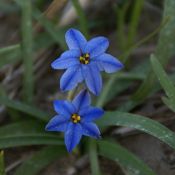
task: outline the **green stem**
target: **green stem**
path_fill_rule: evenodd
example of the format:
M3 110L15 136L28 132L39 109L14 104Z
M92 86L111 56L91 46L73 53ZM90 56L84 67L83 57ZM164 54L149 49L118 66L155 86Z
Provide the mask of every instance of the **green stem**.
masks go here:
M128 1L129 2L125 3L123 7L122 8L121 10L118 6L116 9L117 21L117 29L118 29L116 33L117 33L117 36L120 44L119 46L121 51L125 50L126 35L125 34L125 18L127 13L128 7L129 9L130 2Z
M134 4L133 10L132 11L131 18L130 22L131 21L129 25L128 39L126 40L128 40L127 43L127 47L131 45L133 42L137 32L139 21L140 15L144 2L144 0L136 0Z
M149 40L154 36L168 23L169 19L170 18L166 18L161 24L158 28L157 28L151 33L138 42L132 46L123 54L121 56L122 59L120 60L123 60L123 63L126 63L129 56L132 52L133 50ZM106 84L103 91L100 96L97 102L97 106L103 106L103 105L108 94L113 84L116 80L118 78L118 74L116 74L112 76L111 77Z
M32 1L30 0L23 0L22 2L21 0L20 3L22 10L21 29L22 31L22 53L24 69L23 86L23 88L24 98L27 103L32 103L33 99L34 86L33 69L33 55L32 53L33 49L32 30ZM19 4L19 1L17 1L18 2Z
M91 167L92 175L101 175L99 165L97 153L97 145L95 140L90 139L89 146L89 153L90 163Z
M74 90L68 92L67 99L68 100L70 100L70 102L73 98L75 92L75 88Z
M84 12L78 0L72 0L72 2L76 10L77 14L78 18L79 16L80 27L83 33L86 37L87 39L89 37L88 26L87 20Z
M131 46L128 50L127 48L127 51L120 55L121 58L125 58L123 59L125 63L126 62L128 57L132 52L132 51L148 41L158 33L159 33L162 28L169 22L170 18L168 16L155 30L139 41Z
M4 152L2 151L0 151L0 175L5 175L4 161Z

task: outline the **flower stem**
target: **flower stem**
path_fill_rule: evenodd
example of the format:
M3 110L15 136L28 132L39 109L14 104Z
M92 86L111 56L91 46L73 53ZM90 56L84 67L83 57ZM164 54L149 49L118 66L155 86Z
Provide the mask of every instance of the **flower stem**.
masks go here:
M89 146L89 151L90 163L91 167L92 175L101 175L99 165L97 153L97 145L95 140L90 139Z
M72 100L74 96L76 91L77 91L77 87L72 90L68 92L67 99L68 100L72 101Z

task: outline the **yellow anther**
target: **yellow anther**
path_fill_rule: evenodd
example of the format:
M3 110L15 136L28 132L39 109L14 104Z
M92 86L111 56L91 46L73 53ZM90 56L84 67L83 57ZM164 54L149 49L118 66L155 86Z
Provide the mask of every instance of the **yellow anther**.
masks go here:
M80 63L85 64L89 64L90 60L90 55L87 53L79 57L79 59Z
M84 57L80 56L79 60L80 58L80 61L84 61Z
M80 121L81 117L80 119L80 116L77 116L77 120Z
M81 118L78 114L73 114L71 117L72 122L75 123L76 123L80 122Z
M72 115L72 119L75 119L77 117L74 115Z
M89 58L89 54L87 52L85 55L86 58Z

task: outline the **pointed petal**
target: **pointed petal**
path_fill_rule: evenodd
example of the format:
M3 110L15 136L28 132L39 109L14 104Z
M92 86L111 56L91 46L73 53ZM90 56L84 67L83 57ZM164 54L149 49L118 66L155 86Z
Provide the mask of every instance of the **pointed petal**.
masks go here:
M100 73L100 72L97 66L93 64L90 65L86 66L88 65L83 66L83 74L86 84L88 88L93 94L98 95L99 95L100 92L102 87L102 79Z
M54 102L54 108L56 112L63 115L68 118L70 118L70 115L74 113L76 110L73 104L70 102L66 100L54 100L53 104Z
M103 37L98 37L94 38L89 41L88 42L85 48L85 53L89 53L90 54L90 58L93 58L102 54L106 51L109 45L109 42L107 38Z
M102 66L105 71L105 72L110 73L116 72L117 71L123 68L123 64L116 58L109 54L104 53L104 54L101 55L93 59Z
M68 126L67 130L65 134L65 144L67 148L68 152L71 152L76 146L80 141L80 140L82 136L82 128L80 124L73 124L71 121Z
M56 115L56 116L52 118L46 126L45 129L48 131L59 131L64 132L66 131L69 120L68 118L62 115Z
M81 83L83 79L81 70L80 66L76 66L68 68L64 74L62 76L60 80L60 87L62 91L64 91L71 90L75 88L80 81Z
M72 101L78 112L81 108L83 108L90 105L91 99L90 100L90 95L87 90L82 90L74 99L73 101Z
M89 122L85 123L87 122L83 122L82 124L81 122L83 132L82 130L82 133L83 135L95 138L97 139L102 137L99 135L101 135L99 129L95 123Z
M65 36L66 42L70 50L71 49L79 49L81 51L83 50L87 42L85 38L81 32L75 29L70 29L66 32Z
M81 110L80 110L79 114L83 119L83 121L88 122L90 122L99 118L104 114L104 112L101 108L91 107L87 107L89 108L85 108Z
M79 59L78 59L80 55L80 51L78 50L69 50L65 52L61 55L61 56L51 63L51 67L54 69L66 69L72 66L74 66L80 64Z

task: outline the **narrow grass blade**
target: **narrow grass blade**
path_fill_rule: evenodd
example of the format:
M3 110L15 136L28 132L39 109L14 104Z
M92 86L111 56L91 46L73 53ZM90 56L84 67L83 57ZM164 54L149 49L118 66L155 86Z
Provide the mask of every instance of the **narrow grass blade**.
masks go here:
M158 122L148 118L144 117L140 115L133 114L122 112L114 111L116 112L106 112L106 113L103 118L102 118L97 122L99 126L103 127L112 126L123 126L137 129L141 131L149 134L157 138L167 144L171 147L175 149L175 133L170 130L169 129Z
M98 159L97 150L97 146L96 141L91 139L89 142L89 156L91 168L91 171L92 175L101 175L100 170Z
M81 30L86 37L87 39L89 36L88 27L88 23L84 12L78 0L72 0L73 5L76 10L80 25Z
M166 106L174 112L175 112L175 105L174 101L170 101L172 100L165 97L162 97L162 100Z
M119 46L121 51L124 51L126 49L126 45L125 43L126 39L126 35L124 31L125 31L125 20L127 13L130 3L128 0L126 3L125 2L122 8L121 8L117 6L116 11L116 16L117 22L116 20L117 26L117 32L116 30L118 40L119 40L120 45Z
M47 145L63 145L63 139L52 133L46 132L44 131L45 125L42 123L35 121L25 121L23 122L19 122L12 124L7 125L0 128L0 149L1 149L19 146L36 145L46 144Z
M175 87L173 83L168 76L164 70L163 67L154 55L152 55L151 58L151 62L153 70L155 73L161 85L165 91L167 96L170 98L168 99L172 99L171 100L175 105Z
M66 155L66 151L64 146L48 146L39 151L35 153L19 167L15 173L15 175L36 175L43 169L54 161L60 158L65 155Z
M149 40L159 32L162 27L163 27L167 24L168 20L167 18L159 27L154 30L156 31L154 31L145 37L140 41L132 46L125 52L121 56L121 60L125 60L123 61L126 62L129 54L136 48ZM104 87L99 100L98 101L99 105L101 106L106 102L103 100L107 99L108 95L110 92L111 87L115 84L113 83L117 83L116 81L118 78L118 74L116 74L112 76L111 77L107 82ZM141 103L143 99L141 98L140 97L140 101L135 99L134 97L134 99L130 99L128 103L130 104L126 104L126 106L136 106ZM139 66L140 71L141 73L144 69L145 71L145 67L148 68L149 68L149 65L146 65L146 67L144 62L143 65ZM149 73L149 69L147 69L145 73L147 74ZM145 91L147 91L147 88L145 88ZM150 84L152 83L148 84L148 85L152 85ZM151 76L153 75L152 73ZM144 90L143 93L144 95ZM130 103L132 103L133 101L133 104ZM149 91L150 93L150 90ZM128 109L129 111L129 108Z
M127 169L131 172L136 175L155 175L155 173L143 162L134 155L118 144L117 143L113 143L106 141L100 141L98 142L99 148L99 154L109 159L116 161L121 165Z
M34 18L45 28L48 33L56 43L58 43L63 50L67 49L66 48L65 42L64 40L64 36L65 30L63 29L56 29L56 27L52 22L45 18L41 12L37 9L35 8L32 15L33 15Z
M129 29L127 43L127 48L131 46L131 45L134 41L135 37L137 33L138 26L141 13L144 2L144 0L135 0L134 3L133 7L130 21L129 25Z
M19 101L12 100L7 97L0 97L0 104L2 104L13 109L23 112L26 114L30 115L40 120L44 121L48 121L50 117L49 118L49 114L46 114L48 113L41 111L43 110L39 110L39 109L29 105L21 102Z
M9 46L2 48L0 48L0 68L7 64L17 63L15 62L23 60L22 59L21 47L21 43L20 43L18 44L17 44ZM47 48L53 44L54 42L54 41L46 32L44 33L39 34L35 37L34 50L35 52L39 49Z
M5 175L5 171L4 162L4 152L2 151L0 151L0 175Z
M164 7L164 12L163 21L169 18L169 20L167 24L160 32L160 34L158 44L155 53L156 58L158 59L163 66L165 66L168 62L170 58L175 52L175 17L174 13L175 5L175 1L173 0L165 0ZM150 91L153 87L155 83L155 77L151 70L150 72L143 83L141 85L139 88L133 96L133 100L135 100L140 101L144 99L148 96Z
M28 103L32 103L33 99L34 84L33 67L33 48L32 23L32 1L30 0L24 0L19 4L21 5L22 15L21 23L22 41L22 54L24 69L23 85L23 89L24 101L26 101Z

